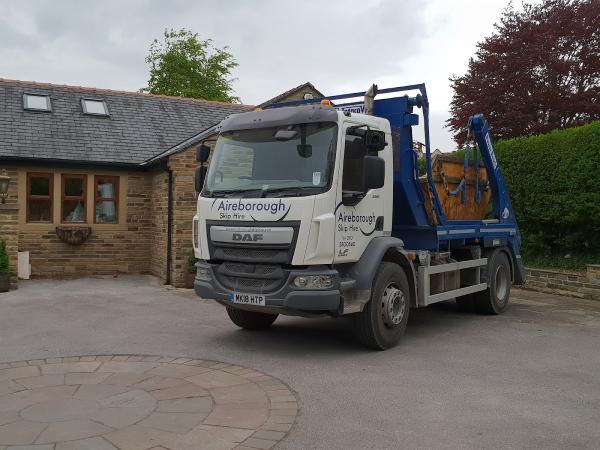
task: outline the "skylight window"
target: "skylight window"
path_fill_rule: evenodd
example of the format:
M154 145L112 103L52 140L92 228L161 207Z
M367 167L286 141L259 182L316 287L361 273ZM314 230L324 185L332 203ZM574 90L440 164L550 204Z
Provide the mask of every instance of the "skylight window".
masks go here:
M82 99L82 107L85 114L108 116L108 109L105 102L103 100L91 99Z
M24 93L23 96L23 103L24 109L30 110L41 111L51 111L51 106L50 99L49 95L37 94L32 94Z

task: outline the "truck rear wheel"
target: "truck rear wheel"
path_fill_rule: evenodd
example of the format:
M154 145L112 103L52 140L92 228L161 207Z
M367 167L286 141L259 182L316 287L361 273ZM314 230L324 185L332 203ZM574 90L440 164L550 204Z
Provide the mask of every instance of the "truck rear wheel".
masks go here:
M277 314L268 314L238 309L230 307L226 307L229 317L234 324L242 328L250 330L260 330L269 328L271 326L278 316Z
M379 350L384 350L396 345L405 331L408 320L410 305L409 297L410 293L406 275L399 265L388 262L382 262L377 271L374 281L370 300L365 306L362 312L355 315L354 320L355 331L359 340L368 347Z
M461 297L457 299L457 303L464 309L472 310L484 314L497 315L502 313L506 310L508 306L512 282L510 262L506 254L502 251L495 251L488 256L489 260L487 270L488 288L483 291L477 292L468 296Z

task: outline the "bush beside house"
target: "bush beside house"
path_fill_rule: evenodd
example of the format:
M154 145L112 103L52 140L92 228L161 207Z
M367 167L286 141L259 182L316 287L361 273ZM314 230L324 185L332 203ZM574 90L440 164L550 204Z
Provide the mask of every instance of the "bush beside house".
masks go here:
M6 247L6 243L4 240L0 240L0 292L6 292L9 290L10 286L9 259Z
M537 267L545 266L571 268L583 268L587 264L600 264L600 181L600 120L587 125L529 137L497 141L495 147L523 238L522 249L526 264ZM452 153L457 158L464 158L464 149Z
M600 167L600 120L584 126L551 132L547 134L501 141L495 145L523 237L523 252L526 264L545 265L557 265L567 267L581 267L588 263L600 263L600 185L598 171Z

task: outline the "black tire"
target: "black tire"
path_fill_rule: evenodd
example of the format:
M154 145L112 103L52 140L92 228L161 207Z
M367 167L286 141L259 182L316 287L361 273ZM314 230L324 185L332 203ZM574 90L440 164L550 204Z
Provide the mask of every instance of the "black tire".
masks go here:
M496 250L488 256L487 278L489 286L486 290L474 293L469 296L457 300L460 307L462 302L469 306L471 310L484 314L495 315L503 313L508 307L511 287L512 283L511 268L509 260L505 252Z
M226 307L229 317L234 324L242 328L250 330L261 330L269 328L271 326L278 316L277 314L270 314L248 311L230 307Z
M359 341L366 346L373 349L384 350L396 345L404 333L407 325L410 307L410 291L406 275L402 268L396 264L389 262L382 262L379 267L375 276L370 300L365 306L362 312L355 315L354 320L354 328Z

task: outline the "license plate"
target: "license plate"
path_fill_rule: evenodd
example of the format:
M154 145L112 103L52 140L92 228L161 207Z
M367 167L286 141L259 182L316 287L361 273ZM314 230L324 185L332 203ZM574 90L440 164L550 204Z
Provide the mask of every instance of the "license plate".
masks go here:
M265 306L266 304L265 297L264 295L244 293L230 293L229 298L230 302L238 304Z

